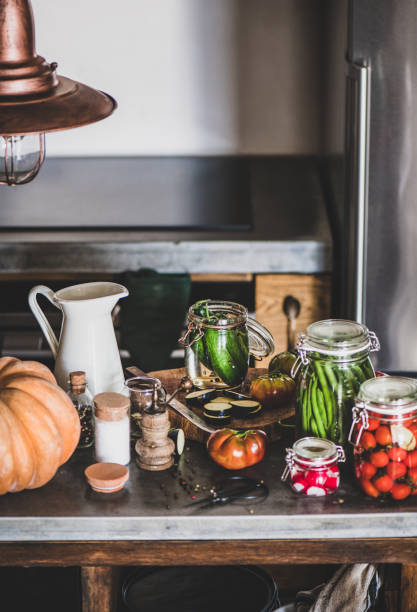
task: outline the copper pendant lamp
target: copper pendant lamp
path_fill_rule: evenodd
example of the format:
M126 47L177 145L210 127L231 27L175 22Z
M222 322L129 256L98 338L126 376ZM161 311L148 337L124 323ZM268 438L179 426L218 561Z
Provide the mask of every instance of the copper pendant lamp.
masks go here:
M115 110L117 103L111 96L65 77L57 75L55 62L49 64L43 57L36 55L33 16L30 0L0 0L0 184L14 185L27 183L35 177L39 170L43 161L45 152L44 133L73 128L89 124L105 118Z

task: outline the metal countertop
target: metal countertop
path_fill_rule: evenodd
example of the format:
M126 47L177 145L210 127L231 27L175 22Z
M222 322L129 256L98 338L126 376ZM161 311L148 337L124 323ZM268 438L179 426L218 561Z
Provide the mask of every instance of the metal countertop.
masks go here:
M351 477L344 477L341 488L335 495L322 498L309 498L293 493L288 484L279 481L284 465L282 442L271 443L266 460L244 472L262 479L270 486L270 496L262 503L229 504L223 507L200 509L186 507L194 494L197 500L208 493L202 487L208 488L225 475L225 471L212 462L201 443L189 443L176 468L163 472L146 472L138 469L133 460L130 466L130 480L123 491L109 495L95 493L88 486L83 475L84 468L94 461L91 450L78 451L69 462L62 467L52 481L40 489L5 495L0 498L0 541L161 540L191 540L361 538L417 537L417 496L398 503L391 502L384 504L366 497L355 487ZM192 485L200 484L200 492L187 491L180 482L180 478Z

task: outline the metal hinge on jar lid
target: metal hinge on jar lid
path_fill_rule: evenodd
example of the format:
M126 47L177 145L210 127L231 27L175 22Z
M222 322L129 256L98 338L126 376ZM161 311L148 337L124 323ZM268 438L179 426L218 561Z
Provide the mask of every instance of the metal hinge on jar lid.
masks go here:
M286 465L283 472L281 477L281 481L285 481L288 477L290 473L290 472L294 465L294 461L295 453L292 448L287 448L286 451L285 462L286 460Z
M368 415L367 411L363 402L357 401L356 405L352 408L352 424L349 433L348 437L348 441L354 445L358 445L360 439L363 431L367 429L369 424L368 419ZM360 422L360 427L355 441L352 440L353 435L355 427Z

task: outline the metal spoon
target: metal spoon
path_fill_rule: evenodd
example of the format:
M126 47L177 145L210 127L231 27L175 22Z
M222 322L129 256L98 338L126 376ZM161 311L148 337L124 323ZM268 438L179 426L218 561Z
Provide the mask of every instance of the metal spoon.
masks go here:
M290 295L284 299L283 310L287 318L287 342L289 352L295 348L296 320L299 315L301 307L299 300Z

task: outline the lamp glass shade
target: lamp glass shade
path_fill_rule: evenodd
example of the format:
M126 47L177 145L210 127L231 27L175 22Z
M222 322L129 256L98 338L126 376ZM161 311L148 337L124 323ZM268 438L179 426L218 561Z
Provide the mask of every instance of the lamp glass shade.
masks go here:
M45 154L45 137L43 133L39 134L0 136L0 184L13 185L20 185L31 181L37 174L43 162Z

